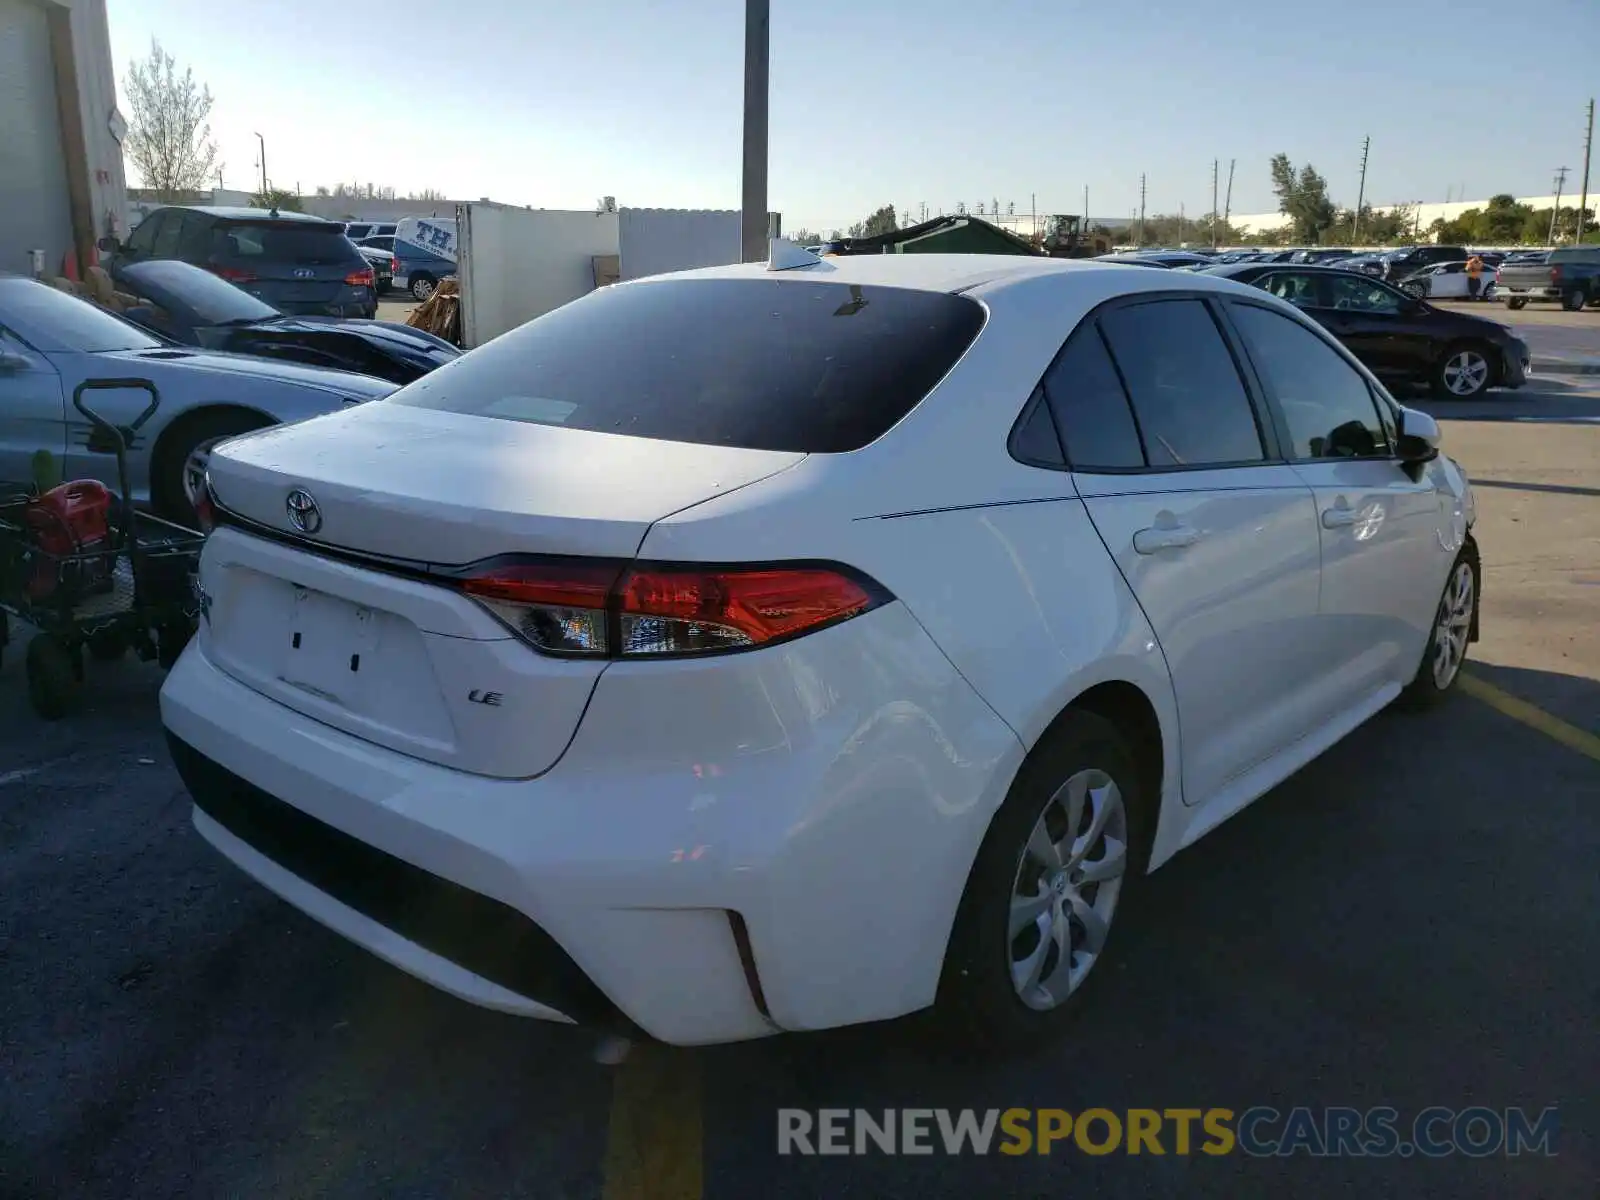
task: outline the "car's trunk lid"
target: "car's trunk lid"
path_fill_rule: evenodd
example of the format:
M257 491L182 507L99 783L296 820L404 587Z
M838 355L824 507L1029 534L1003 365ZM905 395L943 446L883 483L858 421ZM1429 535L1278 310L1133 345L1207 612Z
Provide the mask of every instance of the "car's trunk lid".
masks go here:
M529 777L550 768L571 739L606 660L553 658L535 652L437 570L506 554L549 554L628 559L652 523L663 516L787 468L805 455L678 444L379 404L275 429L218 446L209 463L214 490L227 522L208 542L201 575L206 616L201 637L205 654L231 676L288 707L355 736L428 761L497 777Z

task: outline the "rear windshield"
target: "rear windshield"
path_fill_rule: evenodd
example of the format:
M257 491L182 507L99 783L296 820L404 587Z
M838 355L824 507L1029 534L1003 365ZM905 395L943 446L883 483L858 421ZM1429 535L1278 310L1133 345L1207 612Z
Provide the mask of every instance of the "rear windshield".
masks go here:
M424 408L664 440L789 452L843 452L858 449L882 435L921 400L965 352L984 322L982 306L969 298L943 293L796 279L683 279L606 287L506 334L396 393L391 402Z
M360 257L340 226L291 222L252 222L248 223L224 223L213 231L214 253L227 258L249 258L304 264L338 264L353 260L359 262Z

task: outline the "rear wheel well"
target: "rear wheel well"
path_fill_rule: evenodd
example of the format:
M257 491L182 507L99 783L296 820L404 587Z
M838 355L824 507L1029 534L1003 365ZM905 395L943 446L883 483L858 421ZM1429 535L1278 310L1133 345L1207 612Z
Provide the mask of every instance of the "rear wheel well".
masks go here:
M1098 684L1078 696L1055 719L1039 740L1042 744L1057 724L1074 711L1091 711L1108 722L1131 743L1140 775L1142 802L1146 807L1147 827L1153 835L1159 811L1164 769L1164 752L1160 722L1153 705L1142 689L1132 683L1118 680Z

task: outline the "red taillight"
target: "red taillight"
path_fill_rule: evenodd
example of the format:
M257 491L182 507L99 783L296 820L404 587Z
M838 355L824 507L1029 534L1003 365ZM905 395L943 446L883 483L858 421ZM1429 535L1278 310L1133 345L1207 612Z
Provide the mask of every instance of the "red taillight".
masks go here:
M220 277L235 284L255 282L258 280L258 276L249 271L223 266L215 266L210 269Z
M1550 280L1552 284L1559 284L1562 279L1562 268L1560 264L1550 265L1549 272Z
M371 287L374 283L374 270L369 266L359 270L353 271L346 275L344 281L347 285Z
M845 569L821 565L742 567L708 567L550 560L488 565L462 581L463 589L536 648L555 654L612 657L632 657L707 653L754 648L807 633L874 608L886 598L879 587Z

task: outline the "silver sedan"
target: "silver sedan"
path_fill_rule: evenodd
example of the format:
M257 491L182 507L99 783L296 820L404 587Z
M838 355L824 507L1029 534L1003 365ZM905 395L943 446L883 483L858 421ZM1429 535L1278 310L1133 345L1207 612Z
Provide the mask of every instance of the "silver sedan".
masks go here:
M97 306L29 278L0 275L0 484L24 484L33 477L32 458L45 449L59 460L62 478L94 478L117 488L115 457L89 450L90 422L75 410L70 399L77 384L90 379L137 379L154 384L160 400L158 409L131 433L129 467L135 501L183 524L194 522L190 495L194 478L203 471L209 448L221 440L268 426L315 417L394 392L393 383L357 374L238 355L200 351L162 340ZM141 389L94 391L93 408L119 428L132 424L150 400Z

